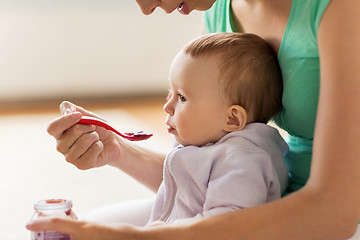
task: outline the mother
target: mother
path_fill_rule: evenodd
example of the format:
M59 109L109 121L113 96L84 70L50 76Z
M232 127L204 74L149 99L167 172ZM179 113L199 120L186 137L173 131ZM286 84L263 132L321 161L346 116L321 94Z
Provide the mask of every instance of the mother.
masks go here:
M179 0L136 0L143 13L150 14L158 7L170 13L177 8L181 14L188 14L193 10L210 10L205 13L205 27L207 32L226 31L238 31L255 33L269 42L278 55L284 78L283 110L276 120L277 124L289 132L290 153L285 157L292 182L288 191L293 192L280 200L263 205L208 218L185 225L166 225L145 229L128 226L114 228L86 222L68 220L59 218L45 219L27 225L31 229L52 229L71 234L72 239L208 239L293 239L348 239L356 232L360 215L360 149L358 144L360 137L360 97L360 0L216 0L190 0L183 2ZM69 103L62 103L61 108L63 113L69 113L53 121L49 127L49 132L58 140L58 150L65 155L67 160L81 168L88 168L109 164L120 168L156 191L161 180L161 172L164 156L151 152L136 161L132 161L143 150L124 143L110 134L86 126L74 125L81 116L76 110L86 114L92 114ZM78 147L90 138L94 140L84 148ZM139 172L138 169L147 169L147 172Z

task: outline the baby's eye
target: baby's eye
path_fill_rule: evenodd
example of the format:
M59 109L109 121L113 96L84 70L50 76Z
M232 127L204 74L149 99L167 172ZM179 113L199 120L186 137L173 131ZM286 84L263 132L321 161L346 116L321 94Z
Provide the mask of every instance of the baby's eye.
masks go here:
M178 97L181 102L186 102L187 100L183 95L179 94L178 93Z

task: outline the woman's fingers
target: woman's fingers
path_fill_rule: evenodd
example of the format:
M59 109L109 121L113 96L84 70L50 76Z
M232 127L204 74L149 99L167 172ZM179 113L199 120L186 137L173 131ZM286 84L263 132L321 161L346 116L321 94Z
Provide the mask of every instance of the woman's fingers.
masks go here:
M49 134L56 138L57 144L57 151L63 154L65 158L68 162L73 164L80 169L88 169L97 166L97 158L103 149L103 145L100 141L100 138L95 126L91 125L76 124L81 118L82 114L78 112L63 115L51 122L48 128Z
M69 153L64 155L67 162L71 163L81 170L92 168L99 166L97 164L99 156L103 150L103 143L99 139L97 132L91 132L93 133L85 134L79 138L72 148L71 148Z
M68 161L71 162L80 158L95 142L99 141L99 137L98 133L93 130L92 131L83 133L83 134L78 137L72 146L70 146L69 151L65 153L65 155ZM76 136L72 135L69 137L76 138L74 137Z
M26 225L26 228L31 231L56 231L70 236L72 240L102 240L139 239L139 232L136 228L129 225L119 225L115 227L103 225L101 225L94 223L82 221L78 221L73 219L68 218L50 217L42 217L33 221Z
M57 150L64 155L66 161L74 165L78 168L83 170L95 167L99 167L108 164L102 153L104 149L103 141L107 142L106 139L111 138L112 134L107 132L108 131L102 128L98 128L93 125L77 124L83 115L91 116L100 118L95 114L84 109L69 102L65 101L60 104L60 110L63 115L52 121L48 127L48 133L57 139Z
M57 150L64 155L66 161L70 163L83 170L98 166L97 161L99 156L103 149L103 144L100 140L99 134L95 130L95 126L91 125L86 125L78 124L65 131L61 137L62 138L57 139Z
M26 225L26 228L31 231L42 231L51 230L66 234L71 235L75 234L82 224L82 222L72 219L68 218L50 217L42 217L33 221Z
M78 169L82 170L91 169L89 168L99 167L103 166L107 164L107 162L105 162L101 156L104 147L102 142L100 141L95 141L88 149L77 161L73 163Z
M67 101L63 101L60 105L59 108L62 115L69 114L73 112L76 112L76 106L73 104Z
M65 131L74 125L81 119L82 115L80 112L74 112L70 114L62 115L61 117L57 118L50 123L47 129L47 130L49 134L57 139L58 139L62 136Z
M86 148L87 148L94 142L92 141L96 141L99 139L98 135L95 131L95 126L91 125L87 125L77 124L64 131L60 138L57 139L57 150L61 153L65 155L70 153L72 148L74 149L75 148L80 147L81 149ZM93 136L89 139L86 139L86 135L87 136L91 135ZM87 144L85 143L88 142L91 141L91 143ZM83 151L82 153L79 154L83 154Z
M67 101L63 101L60 105L59 108L62 115L69 114L73 112L80 112L84 115L89 115L89 113L84 109L83 108L76 105L72 103Z
M63 101L59 106L61 114L64 115L71 114L69 113L79 112L83 115L86 116L90 116L103 119L94 113L72 103L67 101Z

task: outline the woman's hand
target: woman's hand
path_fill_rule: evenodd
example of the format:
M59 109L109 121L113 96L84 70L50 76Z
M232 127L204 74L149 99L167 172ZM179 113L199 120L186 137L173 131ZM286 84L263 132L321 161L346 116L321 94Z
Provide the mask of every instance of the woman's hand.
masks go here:
M156 192L162 180L163 162L165 158L164 154L151 151L130 143L117 136L117 135L103 128L91 125L75 124L80 120L82 116L89 116L101 118L95 114L69 102L65 101L60 105L61 116L53 120L48 127L48 133L56 139L57 143L57 150L65 156L66 161L74 165L78 168L83 170L106 165L110 165L118 168L136 179Z
M48 127L48 133L56 139L57 143L57 150L64 155L66 160L80 169L87 169L106 165L119 158L120 152L118 138L110 132L100 127L89 125L75 124L80 120L83 115L100 118L94 114L88 111L67 101L63 101L60 106L60 109L62 116L52 121Z
M76 220L64 217L43 217L33 221L26 225L26 228L31 231L43 231L50 230L55 231L66 234L70 236L72 240L105 240L138 239L140 231L138 228L133 227L129 225L122 225L115 227L107 226L89 222L81 221Z

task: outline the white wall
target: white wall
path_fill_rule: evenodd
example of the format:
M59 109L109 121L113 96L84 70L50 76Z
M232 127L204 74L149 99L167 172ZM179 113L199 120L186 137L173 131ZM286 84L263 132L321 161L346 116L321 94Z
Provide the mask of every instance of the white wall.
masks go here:
M167 16L160 8L156 10L155 14L148 16L143 15L134 0L0 0L0 100L8 100L52 98L56 97L116 95L136 93L154 93L165 90L168 85L167 79L169 67L174 56L185 43L201 33L201 15L195 12L188 16L182 16L176 12Z

